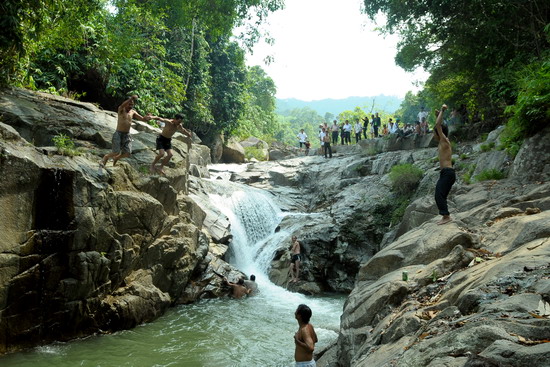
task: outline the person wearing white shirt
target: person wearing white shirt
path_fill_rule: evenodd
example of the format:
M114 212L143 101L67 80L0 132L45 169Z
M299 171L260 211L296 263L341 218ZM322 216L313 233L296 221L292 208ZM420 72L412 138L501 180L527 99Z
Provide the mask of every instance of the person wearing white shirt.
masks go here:
M297 137L299 141L299 146L301 149L303 144L304 146L308 138L307 134L304 131L304 129L301 129L299 135L298 133Z
M421 106L420 111L418 114L418 121L421 122L425 119L427 120L428 115L428 111L425 111L423 106L422 108Z
M397 123L394 123L391 118L389 121L389 133L392 134L396 134L398 129Z
M352 126L347 119L343 127L344 135L344 144L351 144L351 136Z
M333 144L337 144L338 143L339 127L337 123L337 120L334 120L331 128L332 134L332 142Z
M357 120L355 125L354 127L355 133L355 135L356 145L360 139L361 141L361 135L363 127L359 120Z

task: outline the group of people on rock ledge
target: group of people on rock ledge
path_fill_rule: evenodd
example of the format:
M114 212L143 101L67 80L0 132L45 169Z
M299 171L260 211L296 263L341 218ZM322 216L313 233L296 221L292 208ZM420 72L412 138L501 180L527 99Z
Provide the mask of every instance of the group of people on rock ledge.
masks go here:
M456 179L456 174L452 165L452 151L450 142L448 138L448 127L443 122L443 114L448 107L444 103L440 110L435 109L436 122L433 131L434 138L438 141L438 154L440 165L440 177L436 185L435 198L439 213L443 217L437 224L444 224L451 221L447 204L447 197ZM355 131L355 142L360 142L362 133L366 140L369 121L368 117L363 117L363 125L358 118L354 126L347 120L339 125L335 119L330 130L326 122L319 125L319 138L322 150L325 158L332 158L332 151L331 144L337 144L340 135L342 145L351 144L351 132ZM378 113L372 115L370 132L369 137L374 138L388 134L396 134L400 136L406 136L412 134L426 135L430 131L427 122L428 112L421 107L414 129L411 124L406 124L403 130L399 127L400 120L398 117L394 123L391 117L389 121L389 128L384 124L380 133L381 120ZM310 141L302 128L297 137L299 141L299 147L305 146L305 154L309 155ZM299 273L299 261L296 268ZM461 112L455 109L456 113Z
M367 116L361 119L356 119L355 124L350 123L349 119L339 124L335 119L329 128L328 123L320 124L318 136L320 143L322 152L326 158L332 158L332 151L331 144L335 145L339 143L342 145L352 144L351 138L353 132L356 144L363 139L371 139L387 135L394 134L401 136L406 136L414 134L425 135L430 132L429 127L427 122L428 112L421 107L417 117L417 121L413 123L407 123L402 126L400 118L393 119L389 118L388 123L382 125L379 113L371 114L371 119ZM297 136L300 148L305 147L305 155L309 154L310 143L307 135L302 128Z

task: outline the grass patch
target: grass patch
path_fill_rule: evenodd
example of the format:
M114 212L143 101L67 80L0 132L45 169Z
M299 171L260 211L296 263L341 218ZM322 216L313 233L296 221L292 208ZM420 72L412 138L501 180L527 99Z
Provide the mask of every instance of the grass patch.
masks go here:
M253 146L249 146L251 147L245 147L244 149L245 153L245 157L249 160L253 158L259 161L266 161L268 157L265 154L263 150Z
M81 152L76 149L74 142L70 137L64 134L60 134L53 137L52 140L54 144L57 149L59 154L66 156L70 156L71 157L81 155Z
M489 169L481 172L473 178L478 182L490 180L499 180L505 178L505 173L497 169Z
M467 184L471 184L472 182L472 177L474 170L475 172L476 165L474 164L467 164L459 163L456 168L460 171L464 171L464 173L460 176L463 181Z
M486 152L490 151L495 148L495 143L493 142L489 142L491 143L481 144L480 148L482 152Z
M411 195L415 191L423 176L423 171L419 168L411 164L402 164L400 165L393 166L389 174L389 177L392 184L392 190L400 195Z

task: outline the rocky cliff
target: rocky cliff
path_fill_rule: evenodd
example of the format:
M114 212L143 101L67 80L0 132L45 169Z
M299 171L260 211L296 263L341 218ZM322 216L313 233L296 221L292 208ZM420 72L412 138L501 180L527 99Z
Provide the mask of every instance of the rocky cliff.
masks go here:
M323 291L351 291L344 308L338 341L331 348L318 352L318 366L550 366L550 213L550 162L549 129L528 140L514 159L498 148L498 135L502 129L497 129L483 142L457 143L454 157L458 178L449 198L453 222L442 227L435 224L439 218L433 197L434 188L438 175L437 149L419 137L379 139L351 147L337 147L335 158L309 157L276 162L250 164L247 171L233 174L233 180L270 190L286 210L304 212L303 217L286 217L280 225L297 235L306 252L302 282L288 285L289 248L285 242L275 256L270 274L274 282L304 293L315 293ZM409 163L421 169L424 174L400 221L391 222L397 196L393 191L388 174L394 165ZM474 182L471 178L490 170L501 172L507 179ZM408 273L407 280L403 280L403 271Z
M289 247L285 241L273 255L270 277L277 284L308 294L329 291L348 292L337 343L317 354L319 366L547 366L550 359L550 272L549 265L550 151L548 130L526 141L516 158L498 149L499 128L484 142L459 142L454 149L458 178L449 198L453 222L442 227L435 224L438 217L432 194L438 174L437 152L429 137L384 138L346 147L336 146L334 159L312 156L250 164L232 172L230 180L270 191L283 211L295 213L284 218L279 227L299 237L305 253L301 283L288 284ZM110 140L116 121L115 114L59 97L8 89L0 94L0 167L3 178L0 182L0 353L27 346L129 327L154 319L172 304L221 295L219 275L236 271L222 260L231 240L228 220L208 199L208 187L199 177L219 174L204 167L210 160L208 148L177 137L174 142L175 157L166 178L146 173L153 156L154 137L158 130L138 122L132 132L135 150L131 158L100 171L97 160L110 149ZM416 190L404 200L395 192L388 174L393 166L405 163L414 165L424 172ZM64 133L76 142L78 154L71 156L60 155L51 139ZM502 172L506 179L475 182L472 178L489 170Z
M134 151L131 158L120 161L118 166L101 169L97 163L101 156L110 151L112 134L116 125L116 114L98 109L93 105L44 94L12 89L0 93L0 288L0 354L43 343L132 327L160 316L168 307L178 302L190 302L198 298L219 295L219 288L206 290L207 284L219 282L218 276L205 276L203 272L209 265L226 269L224 264L210 250L216 248L209 233L201 229L205 214L188 195L188 171L200 176L207 174L205 167L210 160L208 147L193 143L191 151L185 137L177 135L173 142L175 154L165 177L148 174L147 169L154 156L154 139L159 130L138 122L132 132ZM55 148L52 139L63 134L76 145L67 157Z

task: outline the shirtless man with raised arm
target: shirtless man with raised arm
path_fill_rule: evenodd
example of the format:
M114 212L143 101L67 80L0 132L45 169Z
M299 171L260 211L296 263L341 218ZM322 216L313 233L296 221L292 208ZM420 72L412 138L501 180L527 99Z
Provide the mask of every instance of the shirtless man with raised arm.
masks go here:
M114 167L119 159L129 157L131 153L131 140L129 132L131 127L132 119L136 119L145 122L151 120L150 116L143 117L136 111L133 108L138 97L137 95L133 95L118 107L118 117L116 130L112 139L112 152L105 155L100 162L100 166L104 168L109 159L113 158L113 165Z
M300 244L297 240L297 236L292 236L291 243L291 252L292 254L290 267L289 271L290 271L291 278L290 282L297 282L299 279L300 266L301 256L301 251Z
M169 119L156 116L150 116L150 118L159 121L164 122L165 124L161 133L157 136L156 143L156 148L158 153L151 165L150 170L152 173L157 172L164 175L163 169L168 163L173 155L171 141L172 137L178 129L183 134L192 139L192 133L181 125L184 116L177 114L174 119ZM160 168L156 168L156 163L161 160ZM166 152L166 157L162 159L165 154Z
M318 341L318 339L313 326L309 323L312 313L311 309L306 304L300 304L295 312L295 317L298 322L299 328L294 336L295 346L295 367L315 367L316 363L313 358L313 354L315 345Z
M444 111L447 109L447 105L443 104L440 111L435 111L437 116L434 128L434 136L438 143L438 153L440 165L440 176L437 182L435 192L435 200L441 216L442 214L442 219L436 223L439 225L449 223L451 219L447 204L447 197L456 179L456 173L452 166L452 151L451 144L448 138L448 127L442 124Z

